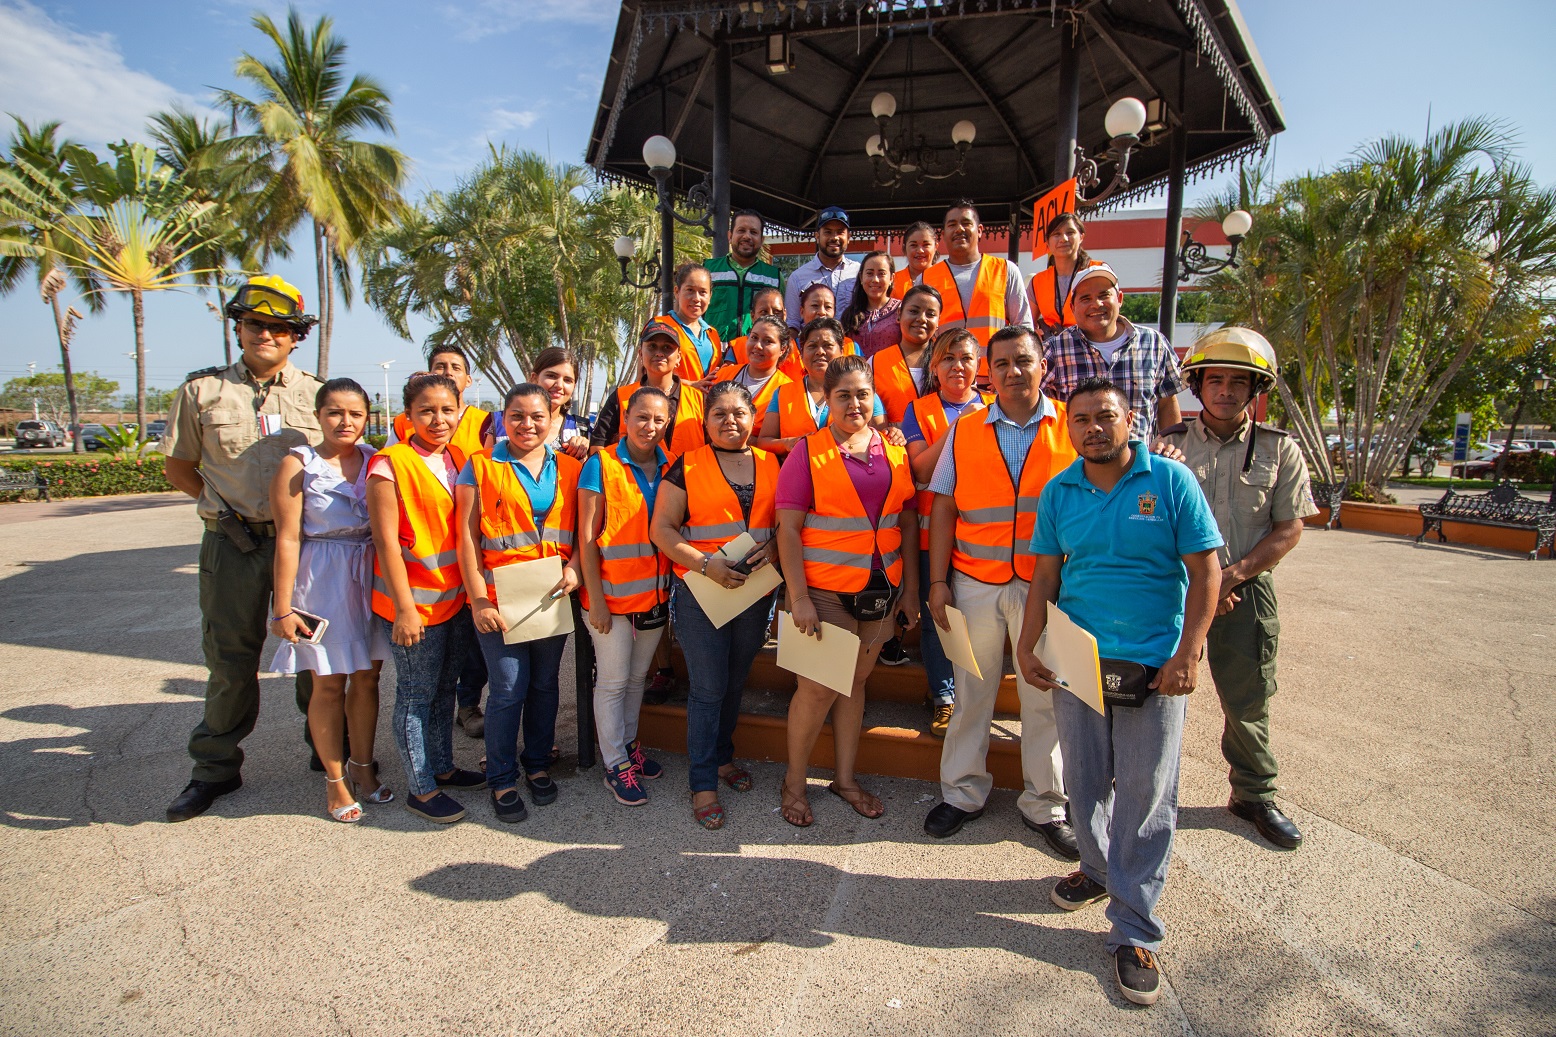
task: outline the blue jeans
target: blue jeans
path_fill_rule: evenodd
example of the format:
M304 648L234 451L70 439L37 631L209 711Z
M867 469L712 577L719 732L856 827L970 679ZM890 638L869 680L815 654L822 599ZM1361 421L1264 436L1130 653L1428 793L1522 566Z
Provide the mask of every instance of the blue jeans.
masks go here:
M427 795L437 790L436 776L454 770L452 728L455 711L455 687L473 629L469 608L464 606L454 617L440 624L424 627L422 640L409 648L392 643L393 623L376 616L389 637L396 674L395 698L392 719L396 744L402 759L410 795Z
M1109 954L1126 945L1157 951L1165 932L1155 909L1165 884L1176 825L1180 752L1187 697L1152 694L1141 707L1109 706L1101 716L1067 692L1053 693L1067 791L1084 874L1107 887L1111 895L1106 912L1112 927L1106 943Z
M517 786L519 763L527 775L550 770L559 700L559 668L567 639L566 635L507 645L501 632L476 634L490 679L486 711L485 736L488 788L501 789ZM522 757L518 757L517 746L522 721L524 745Z
M482 692L488 680L487 667L472 622L469 644L456 688L456 701L459 708L480 707Z
M934 706L949 705L955 703L955 683L953 669L941 646L937 626L930 615L928 608L928 597L930 586L929 553L926 548L919 552L920 646L923 664L927 675L930 695Z
M753 663L766 638L771 600L762 598L721 628L715 628L683 581L676 578L671 599L671 618L686 661L689 680L687 711L687 751L689 759L689 782L692 793L717 790L719 768L734 760L733 734L738 720L742 692Z

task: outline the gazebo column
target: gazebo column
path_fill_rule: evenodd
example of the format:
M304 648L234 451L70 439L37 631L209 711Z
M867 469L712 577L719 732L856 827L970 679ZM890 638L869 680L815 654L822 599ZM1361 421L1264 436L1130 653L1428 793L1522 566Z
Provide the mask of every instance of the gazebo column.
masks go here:
M727 255L730 221L730 149L732 58L731 46L727 39L722 38L715 44L711 172L713 184L713 257L721 257Z
M1075 149L1077 144L1080 90L1079 53L1076 37L1078 26L1072 23L1060 25L1059 76L1059 88L1056 103L1057 117L1053 180L1056 185L1072 177L1075 172ZM1036 228L1033 233L1041 233L1043 228Z
M1171 342L1174 336L1179 274L1178 252L1182 226L1182 213L1186 174L1187 130L1183 107L1186 66L1181 54L1179 60L1179 95L1170 142L1170 174L1167 204L1158 329Z

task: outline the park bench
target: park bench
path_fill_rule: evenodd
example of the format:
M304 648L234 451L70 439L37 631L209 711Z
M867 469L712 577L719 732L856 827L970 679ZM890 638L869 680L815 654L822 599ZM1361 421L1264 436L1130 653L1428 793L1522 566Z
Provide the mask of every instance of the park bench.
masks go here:
M1310 480L1310 491L1315 507L1329 507L1329 517L1323 528L1328 529L1343 528L1340 518L1342 505L1347 485L1344 481L1330 482Z
M36 491L39 500L47 501L51 500L46 478L37 470L19 470L0 468L0 495L15 493L22 495L29 491Z
M1486 493L1470 494L1448 490L1438 502L1418 505L1423 521L1423 530L1416 540L1419 545L1429 532L1437 531L1439 542L1446 542L1443 526L1444 521L1450 521L1503 528L1528 529L1536 533L1534 548L1529 553L1529 559L1536 559L1542 545L1546 548L1549 557L1556 558L1556 504L1524 498L1510 481L1504 481Z

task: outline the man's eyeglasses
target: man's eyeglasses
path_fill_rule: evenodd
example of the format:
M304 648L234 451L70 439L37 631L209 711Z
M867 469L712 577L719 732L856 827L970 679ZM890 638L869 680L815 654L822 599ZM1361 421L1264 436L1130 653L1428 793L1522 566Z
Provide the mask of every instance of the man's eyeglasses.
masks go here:
M269 334L273 337L280 336L295 337L295 332L289 325L265 321L253 318L237 318L234 322L239 329L246 329L256 334Z

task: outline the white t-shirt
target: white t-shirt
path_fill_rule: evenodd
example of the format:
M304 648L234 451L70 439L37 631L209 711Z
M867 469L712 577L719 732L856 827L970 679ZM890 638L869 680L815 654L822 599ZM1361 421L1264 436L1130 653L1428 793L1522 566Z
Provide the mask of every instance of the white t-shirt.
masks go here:
M1092 346L1100 352L1107 363L1111 365L1114 356L1118 350L1122 348L1129 338L1129 334L1126 330L1114 338L1105 342L1089 342Z
M1032 325L1032 314L1020 270L1008 260L1002 260L1006 265L1006 286L1005 293L1006 323L1010 325L1019 324ZM957 286L963 305L971 299L976 285L977 273L983 260L981 256L979 262L961 266L954 264L947 258L946 263Z

